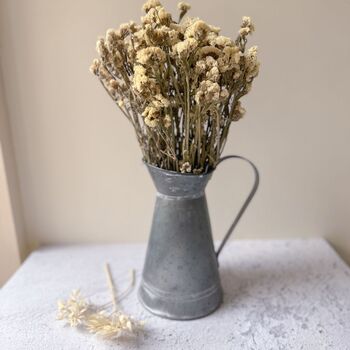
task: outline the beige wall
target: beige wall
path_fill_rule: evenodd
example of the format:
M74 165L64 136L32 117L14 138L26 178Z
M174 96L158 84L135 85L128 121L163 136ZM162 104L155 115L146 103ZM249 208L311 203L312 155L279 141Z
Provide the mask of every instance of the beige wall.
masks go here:
M154 198L154 189L141 161L138 147L131 128L87 69L94 55L95 38L108 28L140 16L141 1L91 0L87 1L1 0L0 14L2 51L1 63L18 167L28 244L32 248L46 243L143 241L147 239ZM349 84L350 72L350 20L350 2L346 0L326 1L262 1L194 0L192 13L222 27L224 35L235 35L242 15L251 15L258 28L250 43L259 45L262 64L261 74L245 104L248 112L244 120L234 125L225 152L245 155L256 162L261 172L261 186L257 197L238 228L236 237L251 238L325 236L350 262L350 140ZM208 191L215 237L220 238L251 184L252 176L247 167L238 163L223 165L214 177ZM174 11L176 6L174 1L163 1Z
M5 101L1 73L0 75L0 287L20 265L21 260L25 257L27 250L24 233L21 199L20 197L13 144L8 119L8 115Z

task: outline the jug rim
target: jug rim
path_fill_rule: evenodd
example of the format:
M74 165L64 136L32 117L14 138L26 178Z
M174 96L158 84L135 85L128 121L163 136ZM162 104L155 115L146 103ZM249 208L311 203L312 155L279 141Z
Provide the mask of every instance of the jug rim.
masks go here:
M155 171L160 171L166 173L170 175L184 176L189 177L203 177L211 175L214 172L215 168L208 171L209 172L199 174L187 173L181 173L176 171L164 169L154 165L150 164L145 160L143 158L142 162L148 167L157 170Z

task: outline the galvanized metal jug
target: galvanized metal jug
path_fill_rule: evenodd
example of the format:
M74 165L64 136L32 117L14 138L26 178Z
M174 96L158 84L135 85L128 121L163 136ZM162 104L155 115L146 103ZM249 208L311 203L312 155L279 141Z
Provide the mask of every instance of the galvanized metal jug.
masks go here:
M145 308L156 315L170 319L185 320L199 318L209 314L219 307L222 301L223 294L219 276L217 259L219 254L255 193L259 183L259 172L253 163L245 158L235 155L223 157L219 162L231 158L238 158L246 161L253 167L255 178L254 185L249 195L229 229L217 251L215 251L213 241L205 193L205 188L214 171L201 175L185 174L164 170L151 165L147 166L157 190L157 194L153 219L140 288L138 293L139 299Z

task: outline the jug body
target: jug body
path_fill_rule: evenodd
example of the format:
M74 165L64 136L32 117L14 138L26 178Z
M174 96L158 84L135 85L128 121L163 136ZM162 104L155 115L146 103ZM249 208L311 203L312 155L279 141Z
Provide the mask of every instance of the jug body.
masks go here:
M146 309L157 315L168 318L182 320L202 317L214 311L222 303L222 289L219 277L217 259L214 248L205 192L205 188L213 173L198 175L181 174L148 166L149 171L157 190L157 194L151 230L139 293L139 299Z

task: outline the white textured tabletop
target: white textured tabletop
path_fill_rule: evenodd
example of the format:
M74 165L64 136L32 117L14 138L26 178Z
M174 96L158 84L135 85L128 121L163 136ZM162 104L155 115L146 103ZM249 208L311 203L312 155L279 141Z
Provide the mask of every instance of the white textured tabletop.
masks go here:
M83 331L64 326L56 319L56 300L67 297L72 289L80 287L83 294L108 301L109 297L102 265L109 261L116 284L121 290L128 284L129 268L136 268L139 283L145 251L145 245L94 245L50 247L33 252L16 274L0 291L0 349L51 350L153 349L259 349L313 349L317 350L328 349L345 350L350 349L350 270L325 241L320 239L305 240L257 241L232 241L224 250L220 258L220 270L224 292L224 303L218 310L206 318L190 321L171 321L152 316L138 302L135 289L121 304L125 312L146 321L144 334L136 339L113 341L105 341Z

